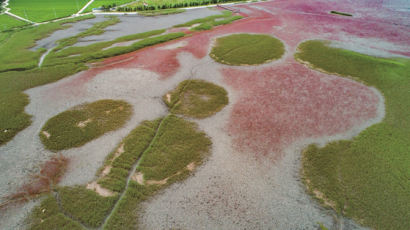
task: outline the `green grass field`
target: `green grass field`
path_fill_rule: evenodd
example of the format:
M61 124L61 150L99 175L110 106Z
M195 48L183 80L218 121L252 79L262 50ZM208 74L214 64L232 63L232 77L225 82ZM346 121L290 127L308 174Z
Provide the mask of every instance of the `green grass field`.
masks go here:
M223 64L232 65L256 65L266 63L279 58L283 55L285 50L282 42L275 38L268 35L240 34L235 34L219 38L216 41L216 45L212 49L210 55L214 60Z
M177 88L165 95L164 94L163 100L171 110L172 113L185 115L185 116L197 118L203 118L211 116L218 112L228 104L229 100L225 89L214 84L201 80L185 80L179 84Z
M159 10L143 11L138 14L140 15L149 17L150 16L166 15L175 14L176 14L185 12L187 10L181 9L165 9L163 10Z
M318 41L306 41L299 46L300 52L294 56L298 59L308 62L317 68L361 81L370 86L376 87L385 96L386 115L383 121L368 128L351 140L331 142L323 148L312 145L307 148L303 155L303 176L309 191L313 194L318 191L324 194L323 204L327 201L337 212L347 216L352 217L360 223L375 229L389 229L406 230L410 225L410 214L409 210L410 198L409 194L410 188L409 180L410 176L410 109L410 60L397 58L390 59L373 57L341 49L329 47L326 42Z
M47 149L55 151L81 146L107 132L115 130L123 126L130 117L132 113L131 105L124 101L106 100L100 100L92 103L76 106L49 119L42 128L41 132L39 134L41 140Z
M27 19L34 22L42 22L64 17L70 16L78 12L88 1L86 0L38 0L34 1L28 0L10 0L9 6L12 10L10 12L19 16Z
M30 24L24 21L20 20L19 20L15 18L5 14L1 14L3 15L0 15L0 32L12 29L12 28L21 27L27 25L29 25Z
M133 0L96 0L84 11L87 12L91 12L93 8L98 8L104 6L108 7L110 4L113 8L114 5L118 6L135 1Z

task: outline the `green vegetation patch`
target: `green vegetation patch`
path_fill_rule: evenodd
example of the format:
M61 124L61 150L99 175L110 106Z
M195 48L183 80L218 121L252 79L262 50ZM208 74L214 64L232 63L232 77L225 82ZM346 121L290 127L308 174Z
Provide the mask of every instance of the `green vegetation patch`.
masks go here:
M100 226L103 222L105 218L110 212L118 198L118 196L107 197L103 197L99 195L95 192L91 190L81 187L63 187L58 189L58 197L61 204L61 208L66 215L69 215L72 219L77 220L83 224L90 227L96 227Z
M345 13L337 11L332 11L329 13L334 14L335 14L339 15L352 17L354 15L347 13Z
M30 23L20 20L19 20L6 14L1 14L0 17L0 32L3 31L9 30L13 28L20 27L24 26L29 24Z
M88 0L78 0L74 1L70 0L58 0L60 1L50 0L33 1L29 0L10 0L9 4L9 8L11 8L11 12L23 18L36 22L42 22L54 19L66 17L70 16L76 13L84 6L85 6Z
M323 148L312 145L305 150L303 157L303 171L308 190L313 194L322 194L321 199L324 204L347 216L354 218L363 224L376 229L407 229L410 223L410 212L408 212L410 200L409 192L410 188L408 181L410 177L410 131L410 71L410 60L398 58L379 58L341 49L328 47L328 43L321 41L306 41L299 46L300 52L295 55L297 59L309 63L315 68L358 80L381 91L385 97L386 115L383 121L368 128L350 141L338 141L330 143Z
M266 63L279 58L284 54L285 50L283 43L279 40L269 35L243 34L235 34L216 39L216 45L212 49L210 55L214 60L223 64L232 65L256 65Z
M171 110L172 113L185 115L186 116L197 118L203 118L211 116L223 109L229 102L226 90L223 88L212 83L201 80L185 80L179 84L177 88L163 96L163 100Z
M61 113L48 120L40 132L40 138L46 148L56 151L80 146L102 135L107 132L115 130L123 126L132 114L131 105L123 101L107 100L101 100L89 104L85 104L77 106L67 111Z
M163 10L159 10L143 11L139 13L139 15L146 16L153 16L166 15L182 13L186 11L185 9L165 9Z

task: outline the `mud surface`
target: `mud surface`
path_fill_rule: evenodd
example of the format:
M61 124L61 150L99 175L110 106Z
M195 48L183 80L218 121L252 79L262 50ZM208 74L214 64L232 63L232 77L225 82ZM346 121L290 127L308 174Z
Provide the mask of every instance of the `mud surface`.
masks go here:
M104 99L114 99L125 100L133 106L134 114L125 127L109 133L81 147L61 152L71 163L60 185L87 184L95 179L95 174L105 158L127 134L143 120L151 120L165 115L167 110L160 98L175 87L182 81L189 78L203 79L224 87L228 92L230 104L213 117L196 121L213 140L213 150L209 160L184 182L174 185L143 204L143 212L140 216L139 223L143 229L317 229L317 222L323 222L328 228L341 224L333 219L333 213L323 209L305 193L299 177L301 150L310 143L324 144L334 140L351 138L367 127L380 121L384 115L384 99L377 90L348 79L315 71L293 59L293 55L302 41L313 39L333 40L333 45L352 49L378 56L410 56L410 28L404 25L410 15L377 6L371 8L349 1L330 2L309 0L297 1L278 0L274 1L235 6L245 18L232 24L220 27L171 42L105 60L100 66L53 83L26 91L31 101L25 110L34 117L32 125L21 132L11 141L0 148L0 197L10 194L36 172L36 167L53 155L42 146L38 136L42 126L49 118L78 104ZM213 43L217 37L234 33L264 33L277 37L285 44L286 52L280 60L254 67L230 67L214 62L208 55ZM25 215L34 206L32 202L0 213L0 229L20 229ZM142 32L132 22L140 17L127 16L121 19L125 24L108 27L105 34L86 39L97 41L108 40L128 34ZM201 17L216 13L204 8L204 15L194 14L190 11L179 15L172 23L177 24L191 20L195 16ZM327 13L334 9L355 14L353 18L341 17ZM153 20L149 30L168 27L161 15L157 25ZM363 228L348 220L343 220L345 229Z

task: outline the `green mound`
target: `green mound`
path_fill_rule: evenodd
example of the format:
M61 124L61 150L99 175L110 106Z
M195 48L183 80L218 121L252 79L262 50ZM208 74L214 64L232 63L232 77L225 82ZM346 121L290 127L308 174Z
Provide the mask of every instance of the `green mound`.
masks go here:
M303 172L308 189L313 194L323 194L320 198L325 205L330 206L340 213L354 218L362 224L370 226L376 229L408 229L410 217L409 207L410 201L409 191L410 165L410 109L410 59L397 59L378 58L365 55L346 50L328 47L326 42L318 41L307 41L299 46L300 52L296 54L296 58L309 63L314 67L346 77L350 76L380 90L385 97L386 116L382 122L372 126L362 132L352 140L340 141L333 142L322 148L312 145L307 148L303 157Z
M219 111L228 104L229 100L226 92L224 88L208 82L200 80L186 80L181 82L176 89L163 96L164 101L171 110L172 113L185 115L186 116L197 118L203 118L211 116Z
M285 49L283 43L279 40L268 35L242 34L235 34L216 39L216 43L211 52L210 55L214 60L223 64L232 65L257 65L269 62L273 60L278 59L284 54Z
M115 130L123 126L130 116L132 112L129 104L123 101L107 100L102 100L88 104L85 104L77 106L67 111L61 113L48 120L40 132L40 138L46 148L55 151L80 146L102 135L107 132Z

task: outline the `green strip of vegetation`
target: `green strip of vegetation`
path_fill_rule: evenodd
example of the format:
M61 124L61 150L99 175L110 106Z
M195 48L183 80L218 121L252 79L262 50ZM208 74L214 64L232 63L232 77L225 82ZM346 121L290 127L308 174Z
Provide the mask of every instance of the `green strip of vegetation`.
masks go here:
M352 17L354 15L347 13L345 13L336 11L332 11L329 13L334 14L335 14L339 15Z
M306 41L299 46L300 52L295 55L297 59L308 62L315 68L358 80L375 87L382 92L385 98L386 115L383 121L368 128L349 141L340 141L332 142L322 148L312 145L307 148L303 155L303 176L308 189L312 194L323 193L322 199L323 204L330 206L338 212L347 216L352 217L362 224L377 229L407 229L409 225L410 215L408 211L410 184L408 180L410 176L410 131L410 71L410 60L398 58L379 58L341 49L329 47L327 42L319 41Z
M167 30L163 29L161 30L157 30L151 31L135 34L124 36L111 41L95 43L87 46L71 46L57 52L54 49L47 57L47 59L51 60L52 59L59 59L75 55L86 55L94 52L98 50L102 50L105 48L109 47L114 44L122 42L132 41L134 40L147 38L152 36L161 34L165 32Z
M279 58L284 54L285 50L283 43L279 40L268 35L254 34L235 34L219 38L216 41L216 45L212 49L210 55L214 60L223 64L232 65L256 65L266 63Z
M166 9L162 10L159 10L143 11L139 13L139 15L146 16L155 16L164 15L177 14L182 13L186 11L185 9Z
M43 66L57 65L64 63L83 63L97 61L101 59L116 56L134 51L150 46L165 42L179 38L185 36L186 33L178 32L176 33L171 33L154 37L150 37L136 42L129 46L115 47L103 50L98 51L94 51L90 50L89 52L84 52L79 56L71 56L64 58L55 58L55 56L51 56L46 58Z
M104 33L105 31L104 29L109 26L114 25L120 22L120 20L115 16L106 16L108 19L102 22L96 23L90 28L74 36L60 40L58 43L59 45L54 49L54 53L55 52L65 47L71 46L77 43L79 38L83 38L88 36L97 35Z
M61 209L68 215L75 220L79 221L86 226L92 227L96 227L100 226L103 222L105 218L109 213L118 199L118 196L107 197L103 197L99 195L95 192L91 190L87 189L83 187L78 186L76 187L63 187L58 189L58 196L61 203Z
M124 190L126 184L126 180L132 167L135 163L141 156L141 155L148 147L155 135L161 120L156 120L154 121L145 121L131 132L108 157L105 162L104 167L99 171L102 171L105 167L110 166L112 167L109 173L105 176L101 178L98 182L101 186L108 189L112 191L120 192ZM124 152L120 153L117 149L123 148ZM118 157L117 154L121 154Z
M241 16L237 15L235 16L225 18L227 19L219 20L212 20L207 22L201 23L201 24L197 26L192 28L191 30L194 31L198 31L209 30L213 28L215 26L223 25L228 24L232 22L244 18Z
M43 127L39 135L42 142L47 149L55 151L81 146L94 139L110 131L116 130L123 126L130 117L132 113L131 105L124 101L112 100L100 100L92 103L79 105L57 115L48 120Z
M211 116L223 109L229 102L226 90L223 88L214 84L201 80L186 80L181 82L176 89L170 92L163 97L163 100L170 109L172 113L185 115L186 116L197 118L203 118Z
M214 22L216 18L217 19L230 17L232 16L232 12L230 11L223 11L223 13L218 15L214 15L202 18L192 20L188 22L181 24L176 25L173 27L189 27L196 24L207 23Z

